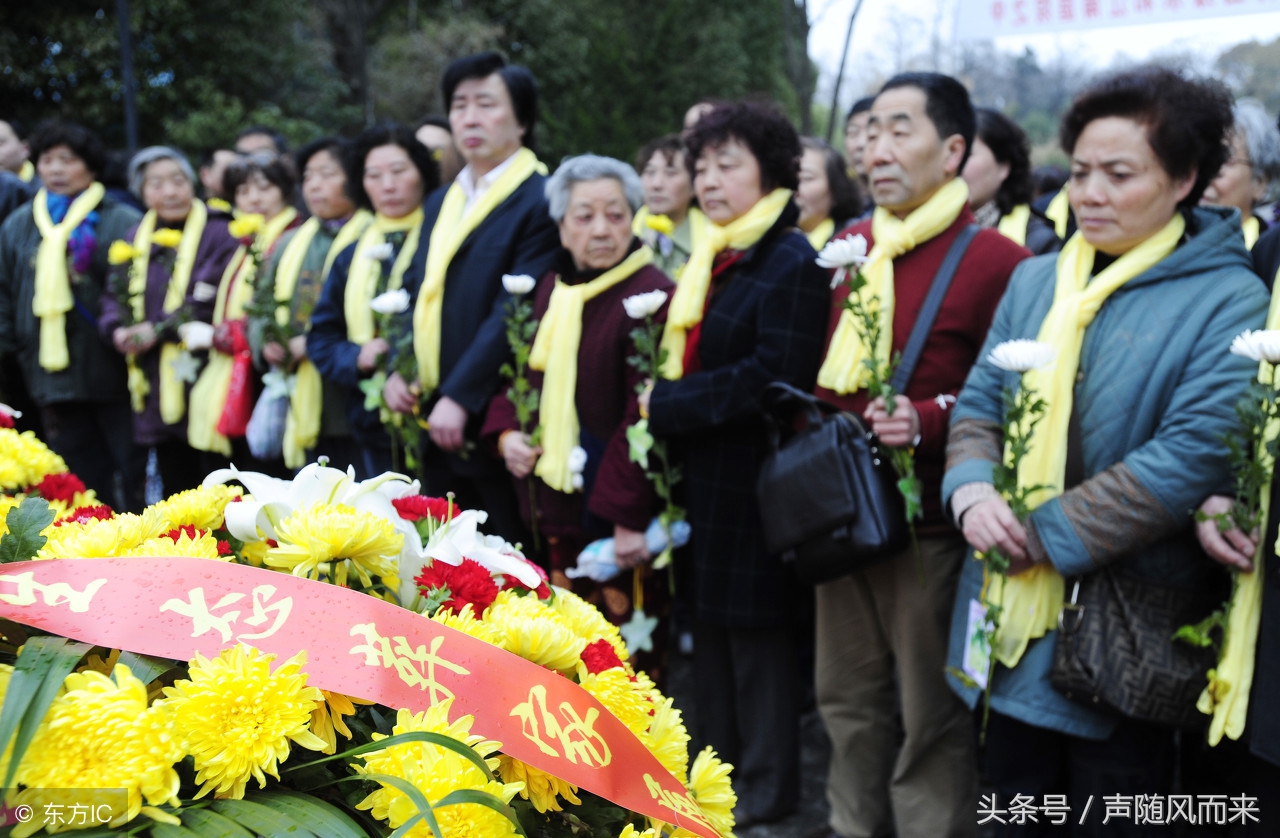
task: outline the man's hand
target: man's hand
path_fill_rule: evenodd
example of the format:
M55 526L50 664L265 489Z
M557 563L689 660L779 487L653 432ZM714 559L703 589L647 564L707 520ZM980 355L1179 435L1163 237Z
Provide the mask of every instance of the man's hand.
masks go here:
M417 396L416 387L407 384L398 372L393 372L388 378L383 389L383 396L388 408L395 412L404 414L411 413L417 403Z
M262 349L262 355L264 360L273 367L278 367L283 366L288 357L286 348L277 342L273 341L264 345Z
M643 532L631 530L620 525L615 525L614 540L615 559L620 568L633 568L646 562L651 558L645 542L645 536Z
M1256 530L1251 534L1246 534L1234 525L1225 532L1220 531L1215 516L1229 513L1233 502L1231 498L1215 494L1204 501L1198 511L1206 520L1196 522L1196 534L1203 548L1213 559L1226 566L1248 572L1253 570L1252 558L1256 553L1260 536Z
M872 429L882 444L895 447L903 447L912 445L920 434L920 420L917 412L909 399L899 395L895 397L895 408L891 416L887 411L885 399L879 396L864 409L863 418L871 423Z
M139 355L145 353L153 347L157 338L154 327L150 322L143 322L127 327L117 328L112 334L113 345L121 354L132 355Z
M542 453L542 449L531 445L528 436L517 430L512 430L504 433L501 439L502 456L507 469L512 476L518 479L524 479L532 472L538 459Z
M459 404L447 396L443 396L437 402L428 419L431 439L437 446L446 451L452 452L460 450L464 444L464 431L468 416L467 411Z
M288 344L288 348L289 352L296 361L301 361L307 359L306 335L297 335L289 339Z
M378 364L380 359L388 352L389 344L384 338L376 337L361 346L357 359L357 368L362 373L372 372Z

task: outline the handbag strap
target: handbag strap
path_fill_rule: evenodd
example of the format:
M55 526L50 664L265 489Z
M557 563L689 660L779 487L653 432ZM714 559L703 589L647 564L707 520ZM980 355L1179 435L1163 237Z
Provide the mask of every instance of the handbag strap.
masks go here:
M895 393L904 393L922 354L923 349L946 294L964 255L980 228L976 225L970 224L965 227L953 242L933 280L910 334L890 383Z

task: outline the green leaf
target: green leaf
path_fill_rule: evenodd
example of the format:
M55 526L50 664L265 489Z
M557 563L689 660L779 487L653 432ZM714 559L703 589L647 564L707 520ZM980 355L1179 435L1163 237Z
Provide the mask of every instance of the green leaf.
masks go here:
M271 789L254 795L252 799L307 825L324 838L367 838L365 832L341 809L317 797L286 789Z
M203 838L255 838L254 834L236 822L223 815L206 808L182 809L179 814L185 826L198 833Z
M74 642L62 637L40 636L29 639L18 656L0 712L0 743L6 743L13 737L12 751L3 787L12 787L13 778L25 752L63 683L66 676L90 647L87 643Z
M150 834L152 838L215 838L207 833L197 833L183 826L179 826L157 822L150 827Z
M380 371L369 377L359 382L358 387L365 397L363 406L366 411L378 410L382 404L382 391L387 379L386 372Z
M20 505L9 510L6 519L8 530L0 540L0 563L18 562L32 560L47 541L47 537L41 535L41 531L54 522L55 514L46 500L36 497L28 497L23 499Z
M268 806L249 800L238 800L226 799L214 801L211 805L212 809L265 838L276 838L281 835L287 838L317 838L314 834L292 818Z
M149 683L177 666L173 661L122 650L117 663L126 665L134 676L145 683Z
M348 760L355 756L409 742L425 742L448 749L469 760L489 778L495 779L486 762L471 747L449 736L429 731L411 731L394 735L345 750L341 752L296 765L283 769L282 773L288 773L310 766L340 760Z
M629 446L629 457L630 461L641 465L643 469L648 469L648 456L654 445L654 436L649 432L647 419L642 419L626 429L626 436Z

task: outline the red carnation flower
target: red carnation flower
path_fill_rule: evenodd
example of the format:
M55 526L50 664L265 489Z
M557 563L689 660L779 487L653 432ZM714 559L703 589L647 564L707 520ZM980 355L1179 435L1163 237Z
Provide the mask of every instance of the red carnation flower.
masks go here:
M48 474L40 483L33 487L33 491L38 492L42 498L52 501L56 500L68 503L73 501L77 493L85 492L86 486L75 474L68 472L59 474Z
M233 551L228 540L217 540L217 552L219 556L225 556L232 555Z
M64 523L85 523L91 520L106 520L114 517L115 512L108 506L99 504L77 507L56 522L55 527Z
M415 495L391 500L393 505L404 520L414 522L428 516L442 522L457 515L460 511L456 503L452 505L452 512L450 512L450 500L446 498L434 498L421 495Z
M197 528L193 525L184 525L164 533L162 537L168 538L177 543L184 533L189 539L195 539L202 535L203 531Z
M14 429L15 423L12 415L5 411L0 410L0 428Z
M620 668L624 665L612 644L603 638L587 645L581 654L581 658L587 669L592 674L597 674L612 668Z
M461 611L468 603L472 604L474 613L479 616L493 603L499 591L497 584L488 570L474 560L464 559L457 567L441 561L435 561L418 575L414 580L422 594L430 594L433 589L447 590L450 596L441 604L441 608L451 608L455 613Z
M536 587L530 588L513 575L503 576L508 585L528 590L532 590L539 599L549 599L551 595L549 584L549 578L545 570L534 562L523 556L508 553L507 555L522 561L535 571L541 580Z

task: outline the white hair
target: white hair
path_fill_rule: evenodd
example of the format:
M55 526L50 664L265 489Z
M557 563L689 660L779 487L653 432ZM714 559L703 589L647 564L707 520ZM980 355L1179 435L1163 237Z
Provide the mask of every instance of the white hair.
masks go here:
M570 194L573 184L609 178L618 181L633 213L643 204L643 190L639 177L630 165L617 159L591 154L585 154L564 159L553 175L546 181L545 194L549 204L549 214L557 224L562 221L567 211Z
M161 160L168 159L173 160L177 164L188 181L194 186L196 181L194 172L187 158L180 152L170 147L157 145L145 148L136 153L130 161L128 168L128 181L130 191L141 200L146 169L151 163Z

